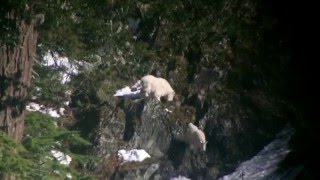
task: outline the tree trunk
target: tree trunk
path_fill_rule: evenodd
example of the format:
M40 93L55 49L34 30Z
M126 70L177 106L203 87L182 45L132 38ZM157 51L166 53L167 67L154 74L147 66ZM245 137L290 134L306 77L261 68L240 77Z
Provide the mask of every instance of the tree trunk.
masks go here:
M13 12L8 14L8 18L16 20L19 30L19 35L18 42L14 46L6 44L5 42L0 42L1 51L0 52L0 130L2 130L17 141L21 141L23 136L24 128L25 109L27 94L31 84L32 74L32 67L34 63L38 33L36 27L36 21L34 19L29 22L21 18Z

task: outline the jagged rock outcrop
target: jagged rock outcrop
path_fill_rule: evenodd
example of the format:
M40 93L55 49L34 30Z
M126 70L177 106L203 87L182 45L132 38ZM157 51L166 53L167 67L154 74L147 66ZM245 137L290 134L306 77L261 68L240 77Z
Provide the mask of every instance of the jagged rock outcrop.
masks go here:
M243 92L235 93L222 92L221 97L215 97L215 92L210 92L210 85L218 87L222 84L215 81L201 87L206 90L201 91L194 90L192 95L185 95L181 103L181 106L173 108L167 103L160 102L152 98L137 100L133 100L129 98L120 98L116 108L104 107L100 108L100 125L98 147L98 153L102 160L100 165L103 178L120 179L167 179L181 175L193 179L216 179L231 172L242 162L252 157L256 154L269 142L274 138L276 133L283 127L286 121L279 117L273 111L263 97L257 96ZM190 122L194 124L204 131L208 142L206 152L199 152L191 150L187 144L177 138L186 132L187 126ZM119 149L135 149L137 148L146 150L151 155L151 159L140 162L121 164L118 160L116 154ZM171 108L172 112L167 111L166 108ZM254 103L248 105L243 103ZM204 78L199 75L198 78Z
M175 138L177 134L186 132L187 124L178 119L177 121L173 121L171 115L163 104L154 99L150 99L138 101L132 101L129 99L122 99L119 105L119 109L108 114L103 114L109 111L108 107L100 113L105 115L101 119L101 128L99 132L98 151L102 158L101 167L110 169L108 173L106 169L100 171L104 171L103 176L115 179L167 179L174 176L183 175L187 176L193 172L204 171L205 167L205 153L196 154L197 152L190 151L187 144ZM151 158L140 163L139 162L120 164L116 156L116 152L120 149L136 149L134 148L145 149L151 156ZM184 121L189 122L193 119L189 117L190 119ZM108 164L112 164L113 167L109 167Z
M300 164L300 166L291 167L287 169L281 169L281 162L288 154L291 151L289 147L289 141L294 133L294 129L288 124L282 131L277 134L276 138L262 149L259 153L249 160L242 163L237 168L234 172L218 179L220 180L226 180L241 179L252 180L263 179L267 180L280 179L292 180L296 178L296 177L300 172L303 168Z
M144 149L150 154L155 157L161 157L165 155L169 147L171 138L172 138L171 134L171 130L170 123L167 118L168 112L164 108L161 103L154 100L150 100L145 103L143 108L141 109L142 111L141 117L134 128L135 130L131 138L129 139L127 147L131 149L135 148L139 148Z

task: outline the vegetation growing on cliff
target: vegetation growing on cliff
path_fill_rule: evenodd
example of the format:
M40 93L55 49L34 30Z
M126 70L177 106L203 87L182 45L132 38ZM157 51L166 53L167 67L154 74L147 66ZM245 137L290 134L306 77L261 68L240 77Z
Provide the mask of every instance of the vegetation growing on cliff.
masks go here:
M38 113L29 113L26 117L25 121L26 125L25 134L21 145L5 134L1 132L0 139L0 158L1 162L0 169L1 173L15 174L18 177L22 179L30 179L62 178L68 176L69 173L71 177L84 178L90 178L90 175L83 171L85 167L89 169L90 163L94 162L94 158L87 155L83 155L83 150L86 150L92 144L80 137L78 132L74 131L69 131L61 127L56 126L61 122L61 119L53 118L49 116ZM72 160L70 165L65 165L60 163L60 160L54 158L53 154L50 152L53 150L57 150L61 151L65 154L71 156Z
M112 116L121 104L112 96L115 90L131 84L147 73L167 78L180 98L181 108L176 110L169 118L188 122L201 120L211 107L219 106L221 122L231 116L232 121L240 128L246 125L234 117L242 116L245 122L258 126L264 121L267 130L291 121L300 129L305 122L298 118L301 111L296 111L294 95L291 84L297 76L288 69L292 64L292 34L287 33L288 27L282 24L285 20L281 15L283 6L273 11L272 2L247 0L243 1L238 0L162 1L48 1L14 0L3 3L0 8L0 125L1 157L0 170L4 173L15 173L22 177L57 176L50 172L51 167L58 168L62 172L71 172L75 174L82 171L82 167L90 169L87 165L90 158L75 154L89 154L88 149L92 148L86 140L95 144L99 123L100 106L107 106ZM42 115L31 113L26 117L25 105L34 95L38 97L37 101L45 102L53 106L62 105L66 90L72 91L70 109L74 112L71 124L62 123L58 128L53 125L55 120ZM84 61L92 65L91 70L73 76L70 83L62 85L56 77L63 69L53 69L39 65L48 52L56 53L71 60ZM61 141L61 150L72 153L79 165L68 168L62 167L55 162L43 165L49 149L57 145L56 141ZM271 137L271 133L262 135ZM28 171L35 168L40 171ZM32 87L42 87L38 90Z

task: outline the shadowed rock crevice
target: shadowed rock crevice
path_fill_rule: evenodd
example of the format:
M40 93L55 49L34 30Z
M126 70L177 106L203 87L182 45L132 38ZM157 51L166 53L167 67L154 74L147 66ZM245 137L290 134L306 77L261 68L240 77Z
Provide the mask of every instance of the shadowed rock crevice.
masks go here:
M135 130L137 126L141 125L141 117L145 104L144 100L139 100L141 101L133 102L129 102L129 104L120 106L124 112L125 114L125 128L123 136L123 140L125 141L129 141L134 136ZM124 102L121 104L124 104L126 100L127 101L131 101L129 100L124 99L120 101Z
M182 164L183 160L184 157L187 149L188 148L186 143L183 142L175 139L173 138L171 141L167 154L168 156L168 160L170 160L171 161L173 166L175 170Z

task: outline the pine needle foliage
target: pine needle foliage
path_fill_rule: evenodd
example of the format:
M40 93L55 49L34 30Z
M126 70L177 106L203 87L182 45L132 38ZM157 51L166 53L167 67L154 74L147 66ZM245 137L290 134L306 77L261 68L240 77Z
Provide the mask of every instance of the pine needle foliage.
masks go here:
M85 153L79 154L75 153L70 149L87 149L85 148L92 145L89 142L81 137L78 132L65 129L57 126L61 120L57 118L53 118L47 115L32 112L27 115L25 123L26 127L25 132L25 137L23 140L22 144L17 143L12 139L8 137L5 133L0 132L0 173L13 174L22 179L65 179L68 174L74 177L82 179L89 179L93 178L88 174L87 168L94 163L94 158ZM53 157L51 150L57 150L72 157L70 165L61 164L58 160Z

